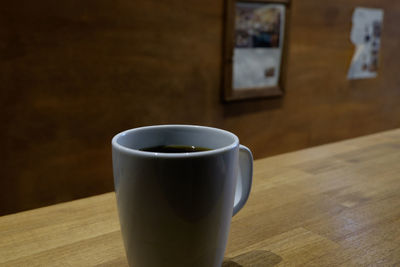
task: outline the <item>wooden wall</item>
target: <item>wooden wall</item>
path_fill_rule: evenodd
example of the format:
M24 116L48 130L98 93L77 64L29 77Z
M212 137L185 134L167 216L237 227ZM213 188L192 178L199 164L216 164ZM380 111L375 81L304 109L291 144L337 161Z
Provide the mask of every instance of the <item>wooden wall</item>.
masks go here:
M394 128L400 127L400 59L397 50L400 46L400 3L395 0L292 0L288 65L286 76L286 95L282 98L223 104L220 97L222 70L223 0L187 1L181 0L163 1L91 0L52 1L48 0L30 1L2 1L0 12L0 124L1 169L0 190L0 214L6 214L113 190L110 139L121 130L144 125L171 123L201 124L223 128L237 133L242 143L250 147L258 158ZM354 6L381 7L385 9L380 72L377 79L347 81L346 76L353 50L349 37Z

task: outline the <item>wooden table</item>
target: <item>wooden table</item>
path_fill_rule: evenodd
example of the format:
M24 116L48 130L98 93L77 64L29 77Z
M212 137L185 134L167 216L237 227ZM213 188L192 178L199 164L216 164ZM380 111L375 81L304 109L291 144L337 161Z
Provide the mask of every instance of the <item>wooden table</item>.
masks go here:
M296 265L313 266L362 266L367 265L390 266L400 266L400 129L280 155L255 161L254 180L251 196L244 209L233 218L224 266L292 266ZM79 266L127 266L120 233L114 192L102 195L6 216L0 217L0 266L52 266L56 265Z

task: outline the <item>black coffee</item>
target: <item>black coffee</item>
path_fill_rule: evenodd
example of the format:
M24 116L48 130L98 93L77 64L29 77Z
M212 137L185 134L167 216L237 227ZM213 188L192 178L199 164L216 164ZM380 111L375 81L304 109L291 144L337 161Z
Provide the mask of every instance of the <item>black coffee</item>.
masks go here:
M158 146L145 148L139 149L142 151L150 152L165 153L188 153L195 152L208 151L212 149L202 147L194 146L173 145L161 145L163 146Z

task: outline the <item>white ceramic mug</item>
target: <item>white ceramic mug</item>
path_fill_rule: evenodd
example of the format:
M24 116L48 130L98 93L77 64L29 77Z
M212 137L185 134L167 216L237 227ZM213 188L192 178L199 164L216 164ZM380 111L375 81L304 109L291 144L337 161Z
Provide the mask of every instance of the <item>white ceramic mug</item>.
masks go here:
M112 147L114 182L122 234L128 261L131 266L147 267L178 266L203 266L208 267L221 266L223 259L229 231L231 218L243 207L247 200L251 189L253 158L250 150L240 144L237 136L230 132L215 128L190 125L162 125L131 129L118 134L112 140ZM144 152L139 149L171 144L176 145L204 147L212 150L190 153L166 153Z

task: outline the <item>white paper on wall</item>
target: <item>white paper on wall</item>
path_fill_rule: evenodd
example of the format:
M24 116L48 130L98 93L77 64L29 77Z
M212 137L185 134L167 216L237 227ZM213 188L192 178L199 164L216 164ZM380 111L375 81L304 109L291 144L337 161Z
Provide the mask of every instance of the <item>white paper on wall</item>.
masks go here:
M352 28L350 38L355 47L355 51L348 73L348 79L352 79L373 78L377 76L378 64L379 58L380 42L384 10L380 9L357 7L353 13L352 22Z

